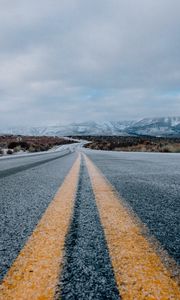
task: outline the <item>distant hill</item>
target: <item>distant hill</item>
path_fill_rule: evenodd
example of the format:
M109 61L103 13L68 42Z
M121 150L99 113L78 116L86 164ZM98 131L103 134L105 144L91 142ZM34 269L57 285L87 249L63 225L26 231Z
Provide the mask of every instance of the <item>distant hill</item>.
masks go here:
M124 136L135 135L142 135L157 136L180 137L180 117L167 117L165 118L147 118L137 121L118 121L92 122L74 123L64 126L60 125L43 127L35 127L29 128L25 127L9 128L0 128L0 134L12 134L29 135L40 136L44 135L51 136L85 135L120 135Z

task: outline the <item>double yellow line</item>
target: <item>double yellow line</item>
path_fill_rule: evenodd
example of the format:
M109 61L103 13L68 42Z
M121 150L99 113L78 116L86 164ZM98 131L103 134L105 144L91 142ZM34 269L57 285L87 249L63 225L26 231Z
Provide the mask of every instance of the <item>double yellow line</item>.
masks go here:
M162 263L159 257L153 249L150 244L142 234L140 226L136 222L133 217L124 206L121 200L114 191L112 187L89 159L85 157L86 164L88 169L98 208L102 225L104 230L117 285L122 299L133 300L139 300L143 299L152 300L180 299L180 290L177 283L171 278L171 274ZM80 157L78 157L66 179L45 213L25 246L12 266L0 287L0 300L49 300L54 299L63 263L65 238L67 234L73 211L73 207L78 183L80 166Z

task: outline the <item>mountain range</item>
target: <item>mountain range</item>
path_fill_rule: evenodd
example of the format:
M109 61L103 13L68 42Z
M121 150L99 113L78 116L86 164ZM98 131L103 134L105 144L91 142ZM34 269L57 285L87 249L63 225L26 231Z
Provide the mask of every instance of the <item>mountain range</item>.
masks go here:
M145 118L138 121L114 121L96 122L92 121L80 123L73 123L65 126L59 125L50 126L44 127L20 127L4 128L0 128L0 134L12 134L42 136L42 135L53 136L58 136L81 135L124 135L122 136L135 135L164 136L180 137L180 117L164 117L159 118Z

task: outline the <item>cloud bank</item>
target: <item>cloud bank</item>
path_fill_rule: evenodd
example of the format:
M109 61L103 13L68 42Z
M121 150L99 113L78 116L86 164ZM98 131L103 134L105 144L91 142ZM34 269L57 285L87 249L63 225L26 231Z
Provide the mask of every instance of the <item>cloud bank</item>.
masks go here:
M161 116L173 116L180 115L180 20L179 16L180 6L180 0L134 0L86 0L37 0L2 0L0 14L0 126L11 125L40 125L58 123L62 124L77 121L93 120L97 121L110 120L135 119L142 117Z

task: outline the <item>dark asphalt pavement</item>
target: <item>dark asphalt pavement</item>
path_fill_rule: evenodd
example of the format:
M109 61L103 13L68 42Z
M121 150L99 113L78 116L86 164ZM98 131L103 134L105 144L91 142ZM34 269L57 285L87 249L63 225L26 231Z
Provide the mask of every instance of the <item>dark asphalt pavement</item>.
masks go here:
M122 197L124 201L147 227L151 236L155 236L172 257L180 264L180 154L131 153L83 150L108 179ZM11 159L0 160L0 280L4 276L39 221L60 186L63 182L77 156L77 153L61 153L57 152L38 156L19 157ZM60 277L60 290L62 299L120 299L116 285L106 242L88 173L86 167L82 161L79 181L73 214L65 246L65 257L63 271Z
M1 177L6 176L6 171L12 171L12 169L14 174L16 169L21 171L21 168L28 168L36 164L41 164L41 161L43 164L45 160L49 161L65 155L69 153L70 151L69 149L58 152L51 152L47 153L43 152L35 154L36 153L24 155L14 155L7 157L1 157L0 160L0 175Z
M176 261L180 265L180 154L141 153L128 153L118 152L96 151L88 151L87 149L86 153L100 169L110 182L133 210L136 214L147 227L149 229L150 235L155 236L161 244Z
M75 204L73 217L67 238L65 248L65 263L63 273L61 280L61 295L60 299L82 299L102 300L109 299L113 300L120 299L113 272L106 242L102 226L101 225L96 203L87 169L83 162L81 166L80 177L76 200Z
M78 154L74 153L61 157L62 153L57 152L39 156L25 157L1 160L0 163L0 279L2 279L30 235L57 191L71 167Z

